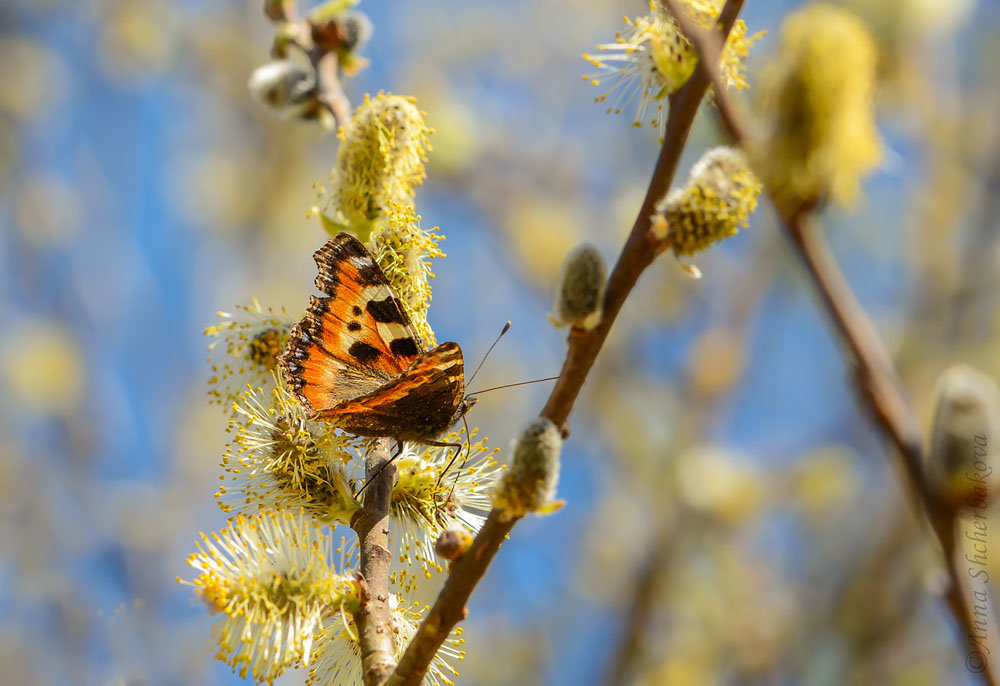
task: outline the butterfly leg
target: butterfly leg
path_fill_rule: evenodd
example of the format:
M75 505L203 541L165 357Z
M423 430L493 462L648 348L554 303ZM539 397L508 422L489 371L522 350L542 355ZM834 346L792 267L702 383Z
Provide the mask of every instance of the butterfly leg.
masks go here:
M440 447L456 448L455 454L448 463L436 482L435 487L439 486L441 482L461 452L462 444L428 442L428 444ZM467 422L464 416L462 418L465 425L466 433L466 445L467 449L465 458L457 473L451 490L448 497L448 501L450 501L457 483L458 477L464 468L471 453L471 436L470 436Z
M400 456L404 448L404 441L397 441L397 446L396 450L389 460L382 464L379 468L364 484L354 495L355 500L356 499L361 496L368 486L390 465Z
M425 444L429 446L442 448L455 449L455 453L450 459L446 466L439 476L435 484L435 488L440 485L448 471L449 471L461 452L464 445L462 444L438 442L433 442L427 441ZM462 465L464 468L464 460Z

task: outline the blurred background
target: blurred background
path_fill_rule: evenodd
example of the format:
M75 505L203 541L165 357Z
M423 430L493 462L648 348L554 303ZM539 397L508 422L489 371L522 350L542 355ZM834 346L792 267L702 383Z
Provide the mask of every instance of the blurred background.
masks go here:
M241 681L212 658L211 617L174 578L194 576L185 563L199 531L219 530L226 520L215 503L226 417L207 397L206 326L252 297L298 317L312 291L312 253L325 239L318 222L306 215L335 158L336 139L305 123L276 121L253 104L245 86L252 69L266 61L272 30L257 1L7 0L0 9L0 672L9 684L232 684ZM569 503L558 515L523 521L471 600L461 684L974 684L941 599L937 559L899 484L883 443L859 411L844 362L765 201L743 233L695 259L705 276L693 281L666 255L646 272L618 320L575 409L558 493ZM559 265L572 245L591 240L613 263L640 204L658 147L654 130L630 128L632 110L608 117L581 76L592 69L579 57L649 8L640 0L365 3L376 30L364 53L372 64L345 85L352 102L381 89L416 96L434 133L427 180L415 199L425 227L440 225L448 258L437 261L430 320L439 340L456 340L477 360L509 318L514 326L480 374L479 387L558 374L566 335L546 322ZM929 423L934 382L947 365L964 360L995 376L1000 372L998 281L1000 254L1000 10L995 2L854 1L881 47L880 128L888 152L855 211L827 210L823 220L847 277L893 352L922 422ZM544 403L548 383L487 394L469 417L501 448ZM749 0L743 13L750 32L770 31L750 53L749 82L774 45L781 19L796 3ZM676 182L707 147L721 142L710 109L697 122Z

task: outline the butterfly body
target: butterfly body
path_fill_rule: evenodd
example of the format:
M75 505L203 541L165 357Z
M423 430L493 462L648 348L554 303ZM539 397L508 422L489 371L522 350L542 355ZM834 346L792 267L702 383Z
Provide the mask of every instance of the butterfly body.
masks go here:
M467 412L476 400L465 396L464 360L459 344L447 341L425 352L414 332L407 314L384 273L361 242L349 234L341 232L313 255L320 270L315 282L323 297L312 296L305 317L293 326L286 349L277 360L297 399L318 419L331 422L348 433L369 437L391 437L401 441L437 444L437 439Z

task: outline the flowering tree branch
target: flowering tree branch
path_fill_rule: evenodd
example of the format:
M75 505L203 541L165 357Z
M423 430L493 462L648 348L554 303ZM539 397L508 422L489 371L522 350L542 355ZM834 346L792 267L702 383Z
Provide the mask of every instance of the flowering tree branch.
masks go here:
M389 580L391 556L388 546L389 522L389 510L396 468L386 464L390 461L389 439L380 439L374 442L366 457L366 479L372 480L365 490L363 507L354 515L352 527L358 535L360 551L360 571L365 591L361 606L355 618L359 631L363 676L365 685L382 684L395 667L390 620L392 610L389 604Z
M337 125L346 127L350 122L350 105L340 80L339 69L341 65L337 49L345 39L347 32L342 21L334 17L318 22L309 17L302 19L298 18L295 0L265 0L264 13L271 21L283 23L286 28L282 40L276 42L272 49L275 57L284 57L289 47L295 47L308 58L312 74L313 88L303 96L311 103L306 118L317 118L323 110L332 115Z
M963 636L977 635L974 614L970 606L968 585L958 566L954 511L943 508L928 484L923 467L923 451L920 427L907 399L902 382L876 329L856 299L838 266L815 216L816 199L794 204L774 200L787 236L813 284L851 364L864 405L874 422L893 445L903 471L903 477L917 507L926 517L943 552L950 582L946 594L949 608L962 630ZM674 15L682 31L692 41L700 56L697 73L712 81L722 124L738 145L745 149L751 140L751 128L735 103L729 99L716 70L708 68L719 60L723 43L717 34L702 30L679 11L676 0L662 0ZM1000 675L992 661L985 661L983 679L991 685L1000 685Z
M317 102L332 114L338 126L347 126L350 121L350 105L338 75L338 67L339 61L336 53L329 50L314 47L307 52L315 77L315 97Z
M710 81L700 70L676 93L670 97L665 137L643 202L630 234L614 268L609 276L601 321L593 330L586 332L571 328L568 349L560 375L540 415L567 430L566 424L578 394L603 344L618 313L641 274L668 245L649 232L656 205L666 193L672 182L693 121ZM744 2L729 0L720 14L718 25L721 35L728 36Z
M570 330L568 349L560 375L540 415L562 429L568 436L568 419L580 390L623 304L642 273L669 244L650 234L651 220L656 205L670 187L689 132L710 81L700 70L676 93L670 97L666 134L643 202L628 239L609 277L601 321L592 331ZM444 587L400 659L395 671L386 683L394 686L415 685L421 682L432 659L455 625L467 615L466 603L501 545L519 518L507 519L501 511L493 509L469 549L452 564ZM735 23L744 0L728 0L717 21L722 36L727 36Z

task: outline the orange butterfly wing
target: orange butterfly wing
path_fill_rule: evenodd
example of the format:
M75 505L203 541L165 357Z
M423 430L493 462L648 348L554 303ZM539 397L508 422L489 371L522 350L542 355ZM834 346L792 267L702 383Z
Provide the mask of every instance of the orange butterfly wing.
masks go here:
M314 283L326 297L312 296L306 314L291 330L287 347L279 358L281 369L298 399L313 413L322 413L340 403L372 392L400 376L422 351L407 314L384 274L362 243L348 233L341 233L313 254L320 271Z
M364 436L391 436L399 440L421 441L432 440L450 427L475 401L465 401L464 360L460 346L453 342L446 342L421 355L401 375L373 391L318 413L317 417L331 422L351 433Z

